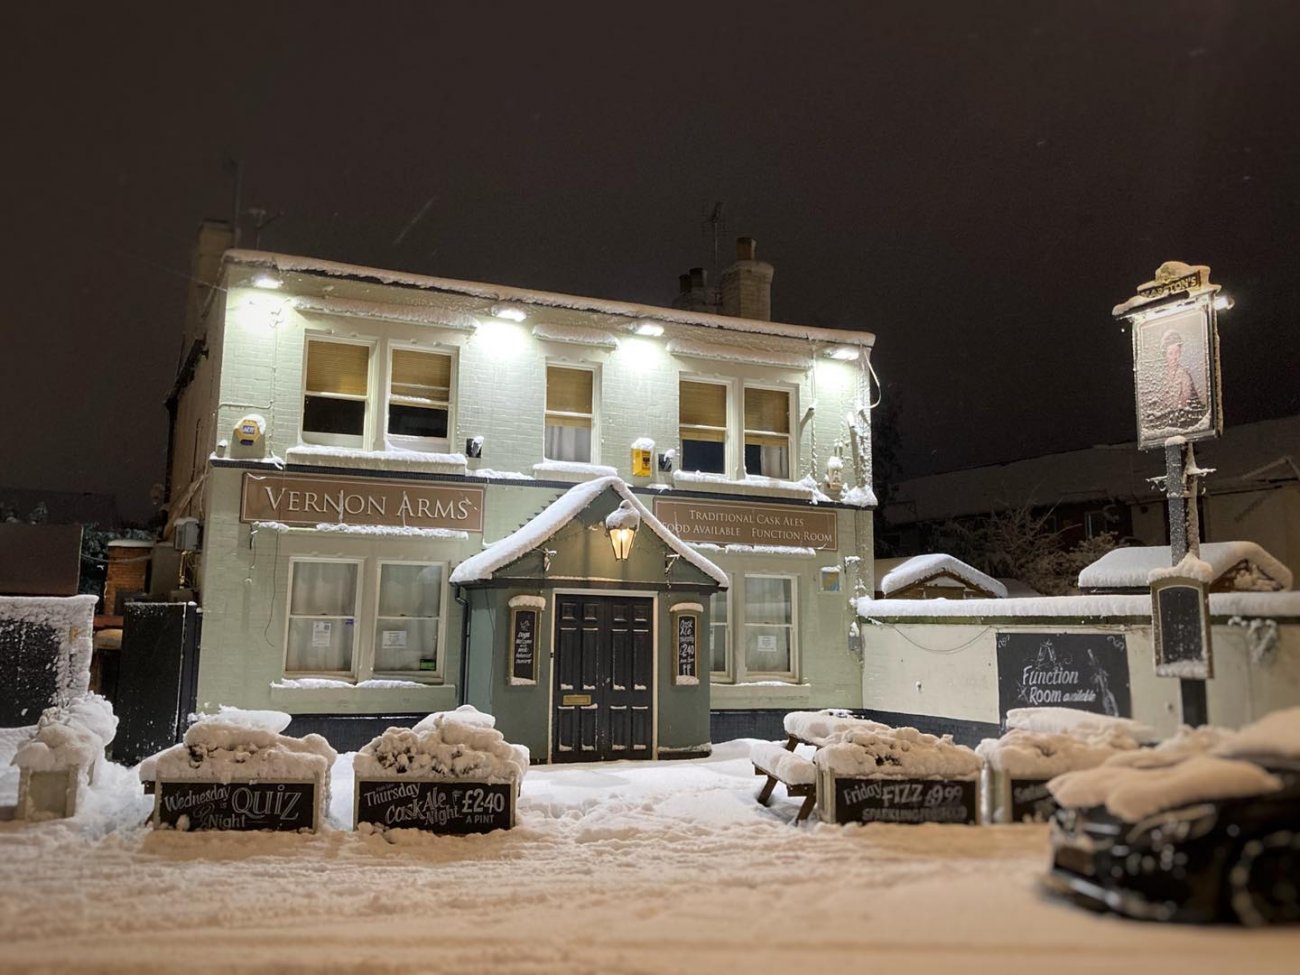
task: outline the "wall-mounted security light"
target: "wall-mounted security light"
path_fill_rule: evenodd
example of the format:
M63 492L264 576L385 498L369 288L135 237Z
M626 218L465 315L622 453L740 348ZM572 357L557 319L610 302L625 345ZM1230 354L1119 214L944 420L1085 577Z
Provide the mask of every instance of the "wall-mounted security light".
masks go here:
M1230 296L1221 293L1214 298L1213 305L1216 310L1228 310L1234 307L1235 302Z
M492 317L515 322L522 322L528 317L526 309L519 305L499 303L492 306L490 313Z
M616 561L623 561L629 557L635 536L641 521L640 516L629 500L623 500L618 508L611 512L604 520L604 526L611 543Z
M859 355L858 347L843 345L840 346L835 346L826 351L826 356L835 360L846 361L856 360Z
M271 290L277 290L281 288L283 283L279 277L269 273L261 273L254 278L252 285L257 288Z
M484 436L475 436L466 440L465 452L467 457L473 459L477 459L482 457L482 453L484 441Z
M651 337L657 337L662 335L664 331L663 326L657 323L648 321L640 321L633 325L632 330L636 335Z

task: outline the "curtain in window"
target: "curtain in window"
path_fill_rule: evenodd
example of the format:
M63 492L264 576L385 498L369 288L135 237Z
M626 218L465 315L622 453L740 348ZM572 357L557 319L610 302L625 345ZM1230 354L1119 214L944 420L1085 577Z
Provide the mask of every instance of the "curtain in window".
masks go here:
M744 584L745 600L745 644L746 668L753 672L786 673L791 672L792 612L792 580L783 578L747 577Z
M287 672L346 672L351 670L355 633L355 606L358 566L354 563L314 562L294 562L292 571L289 627L286 666Z
M575 426L556 426L548 423L545 428L544 456L551 460L589 463L591 456L591 429Z

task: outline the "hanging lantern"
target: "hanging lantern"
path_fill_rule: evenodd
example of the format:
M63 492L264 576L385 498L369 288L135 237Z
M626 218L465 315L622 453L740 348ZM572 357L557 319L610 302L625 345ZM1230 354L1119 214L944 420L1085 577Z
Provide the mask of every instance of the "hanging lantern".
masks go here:
M629 557L635 535L640 525L640 515L629 500L623 500L618 507L607 516L604 521L605 529L611 543L616 560L623 561Z

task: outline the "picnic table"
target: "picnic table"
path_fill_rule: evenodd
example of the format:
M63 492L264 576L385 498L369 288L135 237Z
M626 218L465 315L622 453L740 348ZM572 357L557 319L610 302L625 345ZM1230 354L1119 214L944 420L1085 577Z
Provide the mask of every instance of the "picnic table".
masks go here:
M797 753L799 746L808 746L815 750L821 748L835 736L849 729L885 730L889 727L877 721L856 717L844 709L825 709L818 711L799 711L787 713L782 724L788 738L784 746L777 742L760 742L751 747L751 759L757 775L765 776L765 781L756 798L761 805L768 806L777 783L784 784L788 797L804 799L793 823L797 824L807 819L817 802L817 770L813 760Z

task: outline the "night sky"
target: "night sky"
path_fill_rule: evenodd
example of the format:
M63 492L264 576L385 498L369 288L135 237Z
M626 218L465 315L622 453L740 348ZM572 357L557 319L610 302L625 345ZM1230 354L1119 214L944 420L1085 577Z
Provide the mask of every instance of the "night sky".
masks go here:
M1129 340L1108 314L1167 258L1207 264L1238 304L1221 319L1227 425L1300 411L1300 4L1293 2L755 3L293 4L22 5L6 14L4 138L0 205L7 240L0 268L0 486L112 492L127 516L147 517L149 486L163 477L166 396L178 362L188 257L200 219L231 213L230 156L244 163L244 204L284 213L261 233L261 248L471 280L668 305L686 268L712 261L702 223L716 201L725 203L724 265L739 234L757 237L760 257L774 263L773 317L779 321L870 329L878 335L874 363L896 412L907 475L1133 438Z

